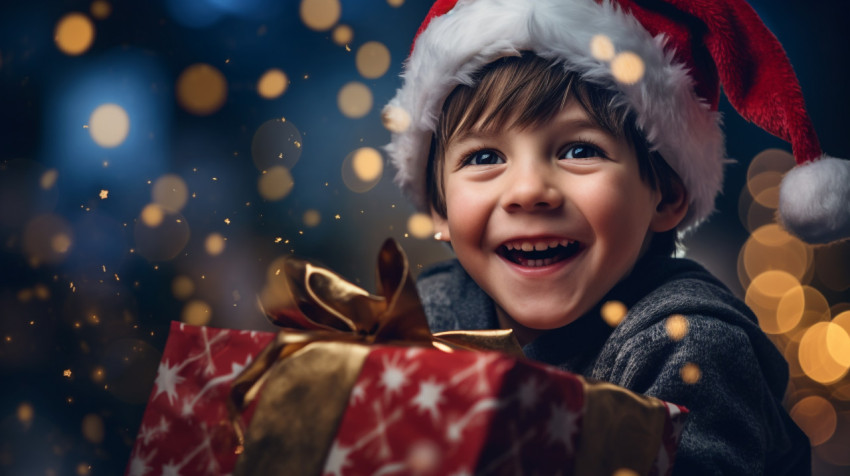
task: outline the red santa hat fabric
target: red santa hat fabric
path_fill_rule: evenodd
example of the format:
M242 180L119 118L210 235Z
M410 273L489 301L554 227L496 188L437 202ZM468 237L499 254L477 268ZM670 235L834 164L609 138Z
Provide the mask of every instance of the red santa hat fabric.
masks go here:
M396 128L387 150L397 170L396 181L419 209L427 210L425 175L430 141L444 100L458 84L471 85L474 72L498 58L531 51L581 74L583 79L618 92L618 100L635 112L638 127L681 178L690 196L689 211L681 228L695 227L713 211L715 197L722 188L723 165L727 163L720 117L717 111L721 85L738 114L791 144L798 165L784 177L780 190L779 219L789 231L812 243L824 243L850 237L850 161L824 156L807 113L798 82L781 45L744 0L601 0L436 0L419 30L402 76L405 82L384 110L386 118L405 117L405 128Z

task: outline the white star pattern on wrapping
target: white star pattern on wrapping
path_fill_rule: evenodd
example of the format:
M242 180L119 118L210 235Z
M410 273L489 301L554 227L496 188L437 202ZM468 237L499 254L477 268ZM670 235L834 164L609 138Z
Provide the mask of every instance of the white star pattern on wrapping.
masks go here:
M446 432L446 438L452 442L456 442L460 440L463 431L469 423L470 420L478 414L487 411L494 409L498 407L498 400L493 398L488 398L477 401L474 406L468 410L466 414L459 419L448 424Z
M547 423L547 429L550 443L555 443L559 442L563 444L570 453L574 452L573 435L577 433L579 429L577 423L579 417L579 413L573 412L561 405L552 404L550 417Z
M419 383L419 391L412 401L412 403L421 413L426 411L430 413L433 421L436 423L439 418L439 411L438 406L444 399L442 392L445 390L445 385L439 384L436 380L432 379L428 381Z
M495 361L499 359L501 355L494 353L482 353L476 355L474 363L467 368L455 374L451 379L450 383L453 387L471 377L478 377L473 390L479 395L491 394L492 391L487 372L487 367Z
M212 345L218 341L227 338L227 332L220 332L211 339L208 339L208 327L201 327L201 335L203 340L204 346L203 354L206 358L207 362L206 366L204 370L205 375L214 375L216 370L212 352Z
M190 416L194 407L205 393L211 389L217 386L228 383L237 377L241 373L244 368L250 364L252 357L249 355L246 360L245 364L232 363L231 372L228 374L223 375L210 379L198 393L192 398L185 401L182 410L182 416Z
M177 375L187 363L185 360L181 365L170 366L167 359L159 363L158 372L155 381L155 389L154 399L161 393L165 392L168 398L169 402L172 406L177 396L176 386L184 381L184 377Z
M400 393L402 388L407 384L410 378L410 374L419 366L418 362L413 362L405 368L400 365L398 355L392 361L385 356L383 360L384 368L380 377L380 386L384 387L385 391L385 397L388 401L393 394Z
M143 440L145 447L149 444L151 440L157 436L167 433L169 428L169 424L165 417L162 415L159 424L150 428L146 428L143 424L140 429L139 437Z
M520 406L524 412L528 410L533 409L538 401L540 394L545 387L545 385L540 385L535 376L532 376L523 382L521 384L518 391L518 397L520 404Z
M128 474L131 476L143 476L152 469L148 464L156 453L156 448L145 457L141 456L141 451L134 455L130 462Z
M347 468L351 463L348 459L350 453L354 452L354 448L342 446L337 439L335 440L330 450L329 456L326 461L324 472L326 474L330 473L334 476L342 476L346 466Z
M371 381L371 379L364 379L363 381L359 381L355 384L353 388L350 396L350 400L349 404L354 405L360 402L365 401L366 395L366 389Z

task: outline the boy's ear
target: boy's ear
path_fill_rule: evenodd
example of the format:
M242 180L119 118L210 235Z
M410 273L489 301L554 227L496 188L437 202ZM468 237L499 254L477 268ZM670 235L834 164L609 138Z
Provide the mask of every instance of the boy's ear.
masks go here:
M650 227L651 231L658 233L666 232L676 227L684 218L689 208L689 202L688 195L682 183L678 180L673 180L671 184L671 193L667 196L663 196L656 208L655 214L651 222Z
M431 216L433 224L433 228L435 233L434 238L439 241L450 242L450 236L447 218L442 216L432 207L431 210Z

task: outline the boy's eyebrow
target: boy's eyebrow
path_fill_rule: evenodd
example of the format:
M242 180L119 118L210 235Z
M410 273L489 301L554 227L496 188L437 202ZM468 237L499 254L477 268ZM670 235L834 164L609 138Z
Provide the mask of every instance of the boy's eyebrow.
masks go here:
M582 130L585 129L595 129L613 135L613 133L589 117L584 114L576 117L569 117L565 119L557 121L559 127ZM449 140L449 145L471 139L485 139L499 137L499 129L490 130L480 127L464 128L464 130ZM520 129L534 126L538 123L544 121L536 121L531 123L518 125L514 122L505 128L519 127ZM556 121L556 117L548 120L551 121Z

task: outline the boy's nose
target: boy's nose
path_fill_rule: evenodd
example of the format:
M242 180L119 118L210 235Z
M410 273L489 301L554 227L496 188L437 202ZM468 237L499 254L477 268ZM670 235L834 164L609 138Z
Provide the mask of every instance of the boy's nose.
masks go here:
M502 207L509 212L520 211L543 211L561 207L564 197L554 182L554 175L551 169L542 164L527 164L518 167L506 176L507 184L501 198Z

